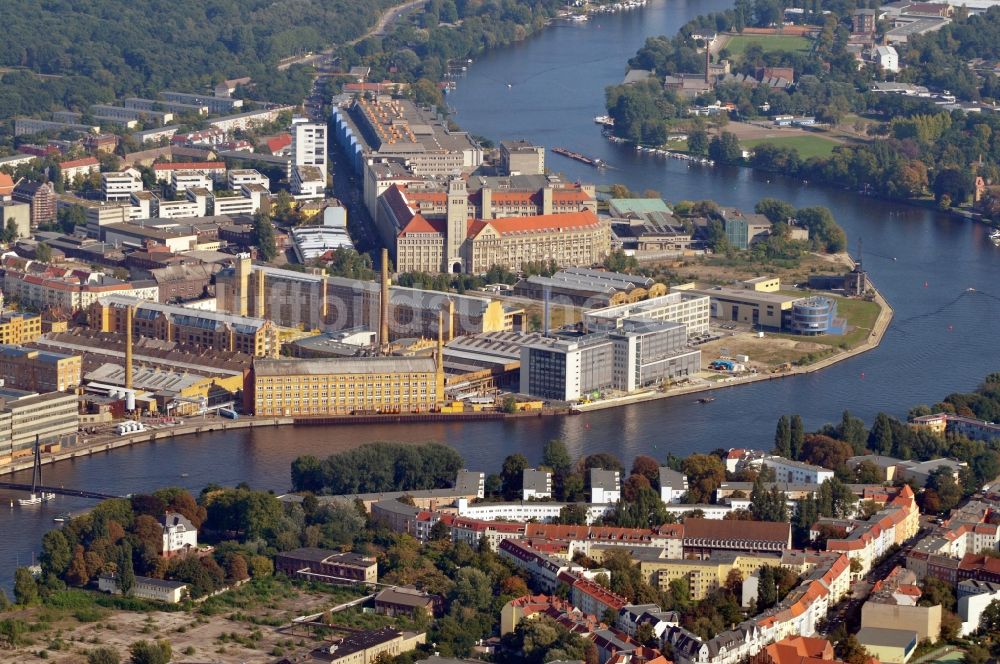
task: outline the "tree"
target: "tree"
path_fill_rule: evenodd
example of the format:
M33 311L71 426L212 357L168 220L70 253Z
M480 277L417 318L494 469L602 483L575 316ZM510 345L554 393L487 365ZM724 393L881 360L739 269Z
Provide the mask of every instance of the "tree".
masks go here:
M972 172L963 169L951 168L944 168L936 175L932 184L932 189L935 197L935 201L944 207L963 204L972 194L975 189L974 178Z
M880 412L876 416L873 426L868 437L868 448L881 455L890 455L893 448L893 430L891 418L887 414Z
M543 450L542 464L550 468L558 475L564 475L570 472L572 468L573 462L567 447L563 441L559 439L551 439L545 446Z
M989 649L977 642L970 642L965 649L965 653L961 661L964 664L987 664L990 658L990 653ZM1000 632L992 632L996 634Z
M811 434L805 436L799 456L801 460L832 470L846 469L846 462L853 454L853 448L845 442L820 434Z
M138 641L131 644L129 650L132 664L168 664L172 658L172 649L170 643L164 639L156 642L148 641Z
M87 652L87 664L120 664L120 657L117 651L108 647L98 647Z
M270 215L263 211L259 211L254 215L253 226L253 231L254 243L257 247L260 258L268 262L274 260L278 254L277 249L274 232L274 227Z
M754 211L759 214L763 214L773 224L786 224L795 217L795 208L787 202L772 198L763 198L755 206Z
M226 560L226 574L228 578L237 581L243 581L249 577L248 566L247 560L242 554L234 553L228 556Z
M688 491L686 495L686 502L696 504L703 504L711 502L715 491L725 480L725 467L720 458L714 455L694 454L684 460L683 469L688 479Z
M52 251L50 246L44 242L39 242L35 248L35 259L43 263L51 263L52 259Z
M503 463L501 473L502 487L503 495L506 500L513 500L520 497L523 489L523 471L529 467L528 459L521 454L517 453L506 457Z
M688 133L687 145L689 154L703 156L707 153L709 145L709 140L707 132L703 129L699 128Z
M730 132L723 132L718 136L713 137L709 145L708 152L711 159L717 162L727 164L739 164L743 159L743 150L736 135Z
M937 510L940 514L950 512L959 502L962 498L962 489L955 478L953 471L949 468L941 467L932 471L928 478L926 487L928 491L936 492L940 502Z
M23 607L30 606L36 603L39 599L38 585L30 570L26 567L18 567L15 572L14 587L14 595L16 603Z
M4 243L9 244L17 240L19 236L19 232L17 224L13 218L8 218L3 229L2 235L0 235L0 239Z
M751 497L750 511L754 519L760 521L783 522L788 520L786 497L783 492L774 487L769 490L766 488L760 474L754 481Z
M587 525L587 507L579 503L570 503L561 507L557 522L566 525Z
M839 658L847 664L866 664L870 656L866 650L860 643L854 634L848 634L837 643L836 648L836 653Z
M132 547L128 541L124 541L120 546L119 550L117 571L118 570L117 582L119 589L123 595L128 596L134 587L135 583L135 577L132 556Z
M40 557L40 563L44 573L61 577L68 567L73 556L73 550L61 529L56 529L45 534L42 540L42 549Z
M787 415L782 415L778 421L776 429L774 447L774 453L779 456L790 459L792 458L791 437L791 430L790 421Z
M652 484L659 482L659 463L652 457L645 455L639 455L634 460L631 472L632 475L640 475L646 478Z
M620 460L612 454L608 453L599 453L588 455L583 461L583 469L587 471L594 468L623 472L624 467Z
M90 576L85 558L85 551L83 545L76 545L74 554L66 572L65 576L67 583L80 586L86 585L89 582Z
M1000 600L993 600L987 606L981 615L979 629L985 634L1000 634Z
M804 426L800 415L797 414L791 417L790 426L790 440L792 459L799 459L801 453L804 436Z

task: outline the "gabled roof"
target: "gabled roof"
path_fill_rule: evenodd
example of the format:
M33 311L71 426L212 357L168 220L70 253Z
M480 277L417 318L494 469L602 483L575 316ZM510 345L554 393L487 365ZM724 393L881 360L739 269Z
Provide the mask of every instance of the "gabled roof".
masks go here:
M415 214L409 221L399 234L399 238L412 234L417 234L434 233L444 235L446 232L446 221L442 220L428 220L419 214Z
M94 166L99 165L99 161L93 157L85 157L80 159L64 161L59 163L60 168L63 169L75 168L87 166Z
M489 220L476 220L470 224L469 236L475 238L486 228L490 227L501 235L508 235L566 230L570 231L597 226L599 222L595 213L589 210L579 212L523 217L512 217Z
M7 196L12 194L14 187L14 182L10 175L0 172L0 195Z

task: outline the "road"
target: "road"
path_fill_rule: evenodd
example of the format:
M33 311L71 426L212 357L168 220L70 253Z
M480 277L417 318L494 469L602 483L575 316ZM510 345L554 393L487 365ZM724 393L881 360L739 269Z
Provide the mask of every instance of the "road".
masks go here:
M391 8L384 12L377 23L363 35L345 44L351 46L365 39L375 36L382 36L388 33L391 24L419 6L425 4L426 0L409 0L404 3ZM337 46L334 45L318 53L311 53L301 56L287 58L279 62L277 69L283 71L295 64L316 65L331 55Z

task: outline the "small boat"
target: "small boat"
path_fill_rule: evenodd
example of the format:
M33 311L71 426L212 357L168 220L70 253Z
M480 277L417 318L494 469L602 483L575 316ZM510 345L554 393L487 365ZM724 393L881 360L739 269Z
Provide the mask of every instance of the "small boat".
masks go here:
M994 229L989 235L990 240L995 244L1000 245L1000 229Z
M40 504L51 500L55 498L55 493L50 493L42 492L39 494L31 493L29 498L24 498L18 499L18 504L22 506L28 506Z
M71 519L71 515L68 513L60 514L54 517L53 518L53 522L58 523L63 523L67 522Z
M702 397L697 400L697 402L701 404L705 404L713 402L716 399L713 397Z

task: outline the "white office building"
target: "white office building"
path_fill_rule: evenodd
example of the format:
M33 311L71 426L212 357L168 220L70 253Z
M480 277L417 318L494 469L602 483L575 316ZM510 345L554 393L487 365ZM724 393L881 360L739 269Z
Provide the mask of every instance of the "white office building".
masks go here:
M142 191L143 185L140 173L135 169L130 168L123 171L102 173L101 178L102 194L105 201L129 200L132 193Z

